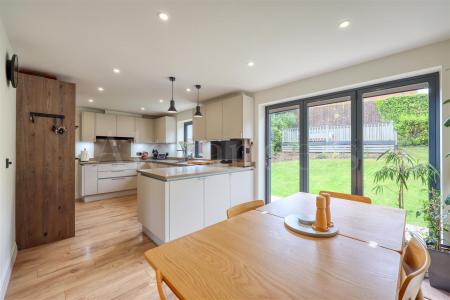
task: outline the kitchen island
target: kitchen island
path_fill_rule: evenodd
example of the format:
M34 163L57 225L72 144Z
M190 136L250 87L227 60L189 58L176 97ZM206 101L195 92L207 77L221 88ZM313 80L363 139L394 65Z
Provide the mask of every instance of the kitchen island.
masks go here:
M253 177L253 168L232 167L212 165L214 166L193 166L173 167L151 170L138 170L138 220L143 226L144 233L156 243L161 244L188 234L226 219L226 210L230 207L240 203L254 200Z

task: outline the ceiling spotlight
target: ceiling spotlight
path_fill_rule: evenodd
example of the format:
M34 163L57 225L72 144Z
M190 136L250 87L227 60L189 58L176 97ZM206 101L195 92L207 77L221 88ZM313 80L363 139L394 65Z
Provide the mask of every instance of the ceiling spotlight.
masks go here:
M343 29L349 27L350 25L350 21L344 21L339 24L339 28Z
M119 74L121 72L120 69L116 68L114 68L113 71L114 73Z
M165 101L163 99L159 99L159 102L162 103Z
M186 88L186 91L189 92L192 90L190 88Z
M93 103L95 101L92 99L88 99L88 102Z
M101 92L105 91L104 90L104 88L102 87L98 87L97 90Z
M139 108L143 111L145 110L145 107L143 107Z
M252 67L256 64L252 61L249 61L247 65L250 67Z
M158 15L161 20L166 21L170 18L169 17L168 14L161 12L159 12Z

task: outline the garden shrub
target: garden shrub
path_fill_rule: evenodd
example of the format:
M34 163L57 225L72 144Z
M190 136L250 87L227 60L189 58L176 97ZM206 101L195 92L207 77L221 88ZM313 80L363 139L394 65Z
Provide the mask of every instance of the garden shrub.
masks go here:
M401 146L414 145L428 145L428 94L417 94L415 95L395 96L385 99L376 101L375 104L378 111L385 122L392 121L399 137L399 142Z

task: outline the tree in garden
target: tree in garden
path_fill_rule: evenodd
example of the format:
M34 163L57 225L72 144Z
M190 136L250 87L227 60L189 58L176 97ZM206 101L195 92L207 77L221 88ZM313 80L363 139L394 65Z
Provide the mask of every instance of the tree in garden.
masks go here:
M297 123L297 118L295 114L291 112L279 112L277 113L273 113L270 120L271 124L271 129L272 139L271 137L272 152L275 153L280 152L282 148L282 135L283 129L290 128L295 128Z
M417 95L395 96L385 99L376 101L375 104L377 109L384 121L392 121L395 129L399 137L399 141L401 145L428 145L428 94L415 94Z
M411 179L420 180L425 185L434 180L438 175L437 170L431 165L427 163L419 163L419 161L410 155L404 150L396 147L396 148L388 150L378 157L376 161L384 161L384 164L381 169L377 170L374 174L374 181L375 185L374 190L377 193L382 193L387 183L395 183L398 190L398 194L397 199L399 208L405 208L405 203L404 194L407 189L408 191L408 184Z

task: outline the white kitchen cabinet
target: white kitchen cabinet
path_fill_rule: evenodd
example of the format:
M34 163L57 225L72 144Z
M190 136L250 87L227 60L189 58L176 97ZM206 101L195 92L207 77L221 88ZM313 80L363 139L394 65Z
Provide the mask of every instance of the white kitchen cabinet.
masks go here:
M157 118L155 121L155 142L158 143L176 143L176 118L174 117L160 117L162 118Z
M230 206L230 195L229 180L230 182L229 174L221 174L212 176L204 177L204 226L209 226L224 220L227 219L226 211Z
M242 94L240 95L223 100L223 104L222 135L223 139L227 139L246 138L253 139L253 99L245 95Z
M222 117L223 105L221 101L209 103L205 105L206 123L206 139L211 140L219 140L223 139L222 134Z
M98 171L113 171L132 170L136 170L138 166L138 163L136 162L117 162L115 163L109 163L99 164L98 167Z
M91 195L97 194L98 191L97 186L97 173L98 165L96 164L87 164L82 166L82 196Z
M188 179L169 182L170 194L169 208L170 220L169 228L170 232L170 240L186 235L203 228L203 178L195 178L191 179Z
M149 235L152 240L159 244L169 241L169 186L166 182L144 176L140 174L138 176L138 193L137 197L138 207L138 221L143 225L143 229L146 234Z
M250 171L246 171L231 173L229 174L230 182L230 206L235 206L235 205L254 200L254 193L253 170L248 170Z
M96 136L116 136L117 132L117 127L116 129L117 121L117 116L113 114L106 114L96 113L95 118L95 132Z
M121 137L135 137L136 127L136 122L134 117L125 116L119 115L117 115L116 120L116 136Z
M202 141L207 140L206 135L206 115L205 108L203 105L202 112L203 116L204 117L198 118L193 117L193 122L192 127L193 133L192 131L194 141Z
M95 130L96 122L96 118L95 120L96 114L93 112L81 112L81 125L80 123L81 131L80 140L84 142L95 142L96 138Z
M98 179L98 193L107 193L130 190L138 188L137 187L137 181L136 176L130 176L128 177L116 177L112 178Z
M154 123L154 119L140 118L135 118L136 127L135 140L136 143L153 143L154 141L154 129L155 125Z

